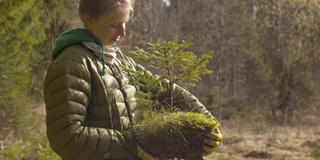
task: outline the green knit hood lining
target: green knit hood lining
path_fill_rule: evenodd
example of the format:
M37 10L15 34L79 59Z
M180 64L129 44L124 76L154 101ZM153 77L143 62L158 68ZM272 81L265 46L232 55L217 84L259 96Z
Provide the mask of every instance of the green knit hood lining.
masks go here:
M53 51L51 56L52 60L53 62L65 48L71 45L83 42L91 42L96 44L102 47L102 42L95 37L89 30L82 28L78 28L74 29L71 29L64 32L56 39L56 46Z

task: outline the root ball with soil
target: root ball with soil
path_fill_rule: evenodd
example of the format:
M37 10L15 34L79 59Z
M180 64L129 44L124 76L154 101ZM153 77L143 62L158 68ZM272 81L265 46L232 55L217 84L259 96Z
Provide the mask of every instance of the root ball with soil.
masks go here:
M169 113L166 115L159 114L154 116L148 120L145 120L139 123L134 126L134 132L136 136L138 142L141 147L146 151L156 157L160 159L180 158L188 160L197 160L202 159L203 153L203 146L205 135L210 132L216 127L218 126L218 122L203 115L196 113L174 112L176 113Z

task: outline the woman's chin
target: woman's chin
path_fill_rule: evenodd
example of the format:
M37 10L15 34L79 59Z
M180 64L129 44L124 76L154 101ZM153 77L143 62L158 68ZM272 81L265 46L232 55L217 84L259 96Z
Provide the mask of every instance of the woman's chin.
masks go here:
M104 43L104 47L107 48L108 48L114 45L116 42L110 41L108 43Z

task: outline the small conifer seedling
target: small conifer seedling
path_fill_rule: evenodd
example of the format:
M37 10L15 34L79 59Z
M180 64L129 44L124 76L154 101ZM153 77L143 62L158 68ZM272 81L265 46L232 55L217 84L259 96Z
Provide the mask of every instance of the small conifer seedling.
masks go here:
M149 72L145 70L134 71L127 68L124 69L130 74L133 81L140 89L141 101L138 108L140 114L135 116L139 117L133 127L135 135L140 146L149 153L161 159L180 158L193 160L202 159L204 138L207 133L211 132L214 128L218 126L218 122L211 118L206 117L192 109L187 102L188 96L192 96L189 92L183 93L175 91L176 84L184 86L193 86L201 79L201 75L213 73L212 71L206 68L206 65L212 57L213 51L204 54L199 58L191 52L186 50L192 45L192 38L181 42L176 36L171 42L159 41L156 43L148 43L149 47L147 51L141 48L137 48L133 51L129 52L135 60L149 66L151 70L156 71L157 75L153 75ZM177 99L183 99L183 103L176 102Z

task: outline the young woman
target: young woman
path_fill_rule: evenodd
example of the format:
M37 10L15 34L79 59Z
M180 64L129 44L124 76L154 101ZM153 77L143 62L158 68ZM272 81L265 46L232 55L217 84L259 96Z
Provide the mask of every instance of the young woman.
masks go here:
M130 58L122 54L119 48L113 47L120 37L125 36L125 30L126 24L133 12L133 0L80 0L79 7L79 14L81 19L84 24L84 28L78 28L69 30L61 34L57 39L55 48L52 54L52 62L47 72L44 84L44 90L46 109L47 136L49 140L51 149L64 159L89 160L114 159L157 159L143 151L134 140L134 136L130 131L131 123L133 119L133 114L138 100L135 94L138 90L128 79L124 71L120 68L120 64L124 64L135 70L144 70L144 68L136 63ZM175 98L180 101L188 107L180 109L186 111L194 111L205 115L209 117L214 118L196 98L184 89L176 85L175 90L176 95L180 95ZM204 155L208 154L221 144L222 136L219 129L209 134L204 147Z

